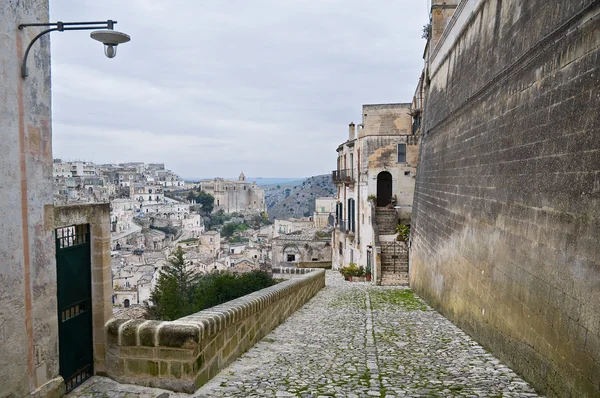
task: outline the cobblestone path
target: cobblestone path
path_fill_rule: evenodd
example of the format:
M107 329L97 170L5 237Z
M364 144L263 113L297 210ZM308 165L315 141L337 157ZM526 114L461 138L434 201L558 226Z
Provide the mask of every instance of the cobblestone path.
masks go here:
M410 289L370 286L366 284L344 282L337 272L327 272L327 286L308 303L274 331L196 392L193 397L474 397L538 397L529 385L456 327L413 295ZM92 397L91 388L107 391L105 397L156 397L162 390L127 387L102 378L94 378L78 389L74 397ZM170 397L190 397L190 395L171 393Z

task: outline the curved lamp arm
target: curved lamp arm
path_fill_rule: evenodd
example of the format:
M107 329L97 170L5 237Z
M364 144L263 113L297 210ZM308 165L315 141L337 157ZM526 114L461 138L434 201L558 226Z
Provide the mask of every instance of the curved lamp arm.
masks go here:
M35 36L29 44L25 52L21 69L21 74L24 79L28 76L27 63L28 55L34 43L42 36L53 31L80 30L108 29L113 31L114 25L118 21L109 20L105 21L85 22L63 22L59 21L55 23L44 23L22 24L17 27L21 30L27 27L54 26L53 28L47 29Z

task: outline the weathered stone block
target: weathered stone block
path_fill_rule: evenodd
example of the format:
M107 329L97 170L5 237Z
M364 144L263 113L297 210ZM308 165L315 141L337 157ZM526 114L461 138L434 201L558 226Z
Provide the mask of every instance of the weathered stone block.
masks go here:
M182 366L180 362L171 362L170 365L170 371L171 375L177 379L181 378L182 372Z
M200 340L199 333L199 328L195 326L173 323L164 323L158 332L158 340L159 346L168 347L194 349Z
M162 347L157 350L157 355L159 359L172 360L189 360L191 361L194 357L194 351L189 349L171 349Z
M125 319L111 319L106 325L105 327L107 335L107 344L119 345L119 330L120 326L129 321Z
M156 345L157 331L158 328L161 324L161 322L153 321L149 321L141 325L138 329L138 333L140 345L145 346L152 347Z
M145 376L159 376L159 362L145 359L141 359L127 358L125 361L125 374Z
M132 320L124 324L120 329L120 345L125 346L137 346L137 334L138 326L144 322L144 320Z

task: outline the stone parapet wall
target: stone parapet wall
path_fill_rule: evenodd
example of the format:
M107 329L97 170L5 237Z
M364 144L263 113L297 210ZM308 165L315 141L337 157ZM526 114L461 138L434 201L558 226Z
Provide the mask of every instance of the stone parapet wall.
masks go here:
M298 268L318 268L331 269L332 267L332 262L330 261L313 261L311 262L299 262L297 265Z
M120 382L170 389L176 391L192 393L289 317L295 311L312 298L325 284L325 270L315 270L304 275L261 290L229 302L171 322L111 319L105 326L108 345L106 355L107 375Z

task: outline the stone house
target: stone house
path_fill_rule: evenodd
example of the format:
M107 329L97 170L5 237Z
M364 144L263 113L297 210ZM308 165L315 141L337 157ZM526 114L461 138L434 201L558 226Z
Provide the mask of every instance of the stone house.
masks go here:
M134 183L130 185L130 197L141 211L145 211L144 206L154 205L165 204L164 189L161 185L158 185L150 183Z
M111 201L110 205L111 207L111 233L119 234L132 229L133 225L134 225L133 220L135 212L133 200L128 199L116 199ZM139 229L135 230L139 232Z
M272 239L272 260L271 264L273 267L298 266L302 264L319 263L331 264L332 257L331 238L330 231L311 228L301 230L286 234L282 234Z
M381 253L379 242L380 238L393 243L398 219L410 220L415 184L416 169L418 156L418 137L413 132L413 120L411 114L411 103L387 104L363 105L362 112L362 122L358 127L358 133L353 122L349 126L349 135L347 140L338 146L337 168L332 172L332 177L337 186L336 226L332 239L333 252L332 256L333 268L339 268L350 263L365 267L371 267L376 281L380 281L381 275L376 266L376 260ZM403 282L407 282L408 274L407 263L401 267ZM391 250L407 251L389 243ZM396 253L390 256L396 258Z
M299 218L279 219L275 219L272 227L273 233L273 239L283 234L287 234L306 229L313 228L313 219L306 217L308 218Z
M70 164L66 162L62 162L62 160L60 159L54 159L53 164L53 175L55 178L60 177L72 177L73 175L70 168Z
M313 224L314 228L326 228L330 226L334 226L335 222L336 207L337 203L337 198L333 197L322 197L315 199L315 211L313 214Z
M200 235L200 247L199 245L200 250L211 255L215 258L219 258L221 251L221 240L220 233L216 231L207 231Z

